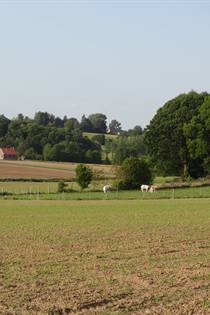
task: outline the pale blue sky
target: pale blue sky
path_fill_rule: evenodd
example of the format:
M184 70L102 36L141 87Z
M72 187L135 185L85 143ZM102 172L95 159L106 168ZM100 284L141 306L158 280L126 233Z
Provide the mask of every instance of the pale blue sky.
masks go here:
M4 114L9 117L14 117L20 112L31 117L38 110L51 112L61 117L65 115L80 119L83 113L87 115L97 112L101 112L107 115L109 122L112 118L119 120L125 129L130 128L138 124L144 127L149 123L156 111L160 107L168 100L181 93L193 90L210 92L210 1L104 1L74 1L0 0L0 114Z

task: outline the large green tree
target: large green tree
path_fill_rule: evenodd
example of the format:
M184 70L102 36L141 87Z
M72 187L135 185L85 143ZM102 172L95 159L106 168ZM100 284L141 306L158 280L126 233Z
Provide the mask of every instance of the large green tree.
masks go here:
M87 118L86 117L84 114L81 119L80 126L81 130L85 132L92 132L93 130L93 126L90 120Z
M92 125L94 133L95 132L102 133L106 133L107 129L107 127L106 122L107 118L104 114L100 113L96 113L94 114L90 114L88 118Z
M120 133L122 129L121 127L121 123L114 119L114 120L111 121L109 125L109 129L110 133L114 134L119 133Z
M10 120L3 115L0 115L0 138L5 136L8 130L8 125L9 127Z
M54 115L47 112L42 112L40 111L36 113L34 117L34 120L37 124L46 126L47 125L51 123L51 124L54 123L55 118Z
M203 104L205 97L209 94L205 93L197 93L192 91L187 94L182 94L167 102L163 107L159 109L147 128L146 130L145 141L147 145L149 154L150 154L155 165L163 174L174 174L186 176L191 175L191 169L195 167L194 162L190 154L184 129L185 124L190 123L193 117L197 115L202 104Z
M210 169L210 96L206 96L205 100L201 106L197 115L193 117L191 121L187 124L185 124L184 129L184 133L186 137L190 156L194 161L197 161L197 167L199 163L199 168L195 169L194 167L195 177L197 177L209 173Z

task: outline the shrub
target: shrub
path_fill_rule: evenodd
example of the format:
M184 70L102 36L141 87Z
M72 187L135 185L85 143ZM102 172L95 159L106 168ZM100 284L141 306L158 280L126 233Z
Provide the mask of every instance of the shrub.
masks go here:
M65 192L68 185L66 185L68 184L63 181L60 181L58 184L58 193L60 193Z
M98 134L100 135L95 135L92 137L92 141L99 143L100 145L104 145L105 143L105 135L103 134Z
M88 167L83 164L79 164L76 168L76 181L79 185L82 191L85 188L87 188L91 181L93 176L92 170Z
M124 182L120 179L115 179L112 184L112 188L115 190L122 190L126 189Z
M134 157L130 157L126 159L125 159L122 164L118 172L119 177L120 181L120 187L126 189L133 189L138 188L143 184L151 184L153 180L153 175L148 163L144 158L138 159L140 158Z

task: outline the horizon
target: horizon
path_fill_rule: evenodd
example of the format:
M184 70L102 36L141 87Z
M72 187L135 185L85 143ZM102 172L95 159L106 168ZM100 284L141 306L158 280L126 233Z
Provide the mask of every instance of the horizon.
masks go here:
M93 113L101 112L107 116L108 120L115 119L121 123L122 128L126 130L138 125L145 128L154 116L157 110L169 100L179 95L193 90L199 93L209 89L209 82L208 75L210 68L209 54L210 50L210 44L207 39L210 34L210 2L202 1L140 1L114 0L106 2L102 1L66 0L57 1L11 0L6 1L2 0L0 4L0 22L2 39L0 45L2 56L0 63L0 95L1 113L10 118L15 117L19 113L32 117L38 111L48 112L60 117L67 116L76 118L80 120L83 114L87 116Z
M55 118L58 117L62 119L64 119L65 115L68 119L72 118L76 118L79 122L80 124L83 114L87 119L90 114L97 114L95 113L91 113L87 114L83 113L81 117L77 117L73 115L71 116L69 116L65 114L61 116L62 115L55 115L55 113L51 112L47 112L46 110L40 111L38 110L33 114L29 116L30 115L26 115L23 113L17 113L16 116L12 117L7 116L3 113L0 113L9 119L12 120L17 118L19 114L22 114L26 119L26 117L33 120L37 112L46 112L49 114L54 116ZM112 120L116 120L120 123L121 123L122 130L126 131L135 127L138 126L142 127L142 129L145 129L147 127L154 116L152 117L151 118L149 122L144 126L143 126L139 124L134 125L128 128L123 128L121 121L116 118L110 117L107 116L104 112L100 114L104 114L107 118L107 129L109 125L109 124ZM195 92L198 93L200 92L192 90L185 93L180 93L182 94L177 95L171 99L166 101L166 103L176 97L183 94L187 94L191 92ZM158 110L163 106L165 105L165 103L159 108L158 108L154 115L155 115ZM204 93L207 92L208 94L208 91L201 91L200 93Z

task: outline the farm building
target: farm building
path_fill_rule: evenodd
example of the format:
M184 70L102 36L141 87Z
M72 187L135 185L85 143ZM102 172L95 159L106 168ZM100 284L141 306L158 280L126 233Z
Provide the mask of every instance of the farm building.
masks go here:
M16 151L14 147L3 147L5 148L0 148L0 160L16 160L17 158L17 156Z

